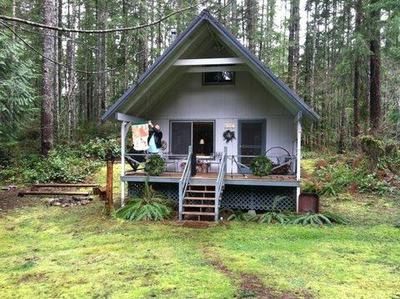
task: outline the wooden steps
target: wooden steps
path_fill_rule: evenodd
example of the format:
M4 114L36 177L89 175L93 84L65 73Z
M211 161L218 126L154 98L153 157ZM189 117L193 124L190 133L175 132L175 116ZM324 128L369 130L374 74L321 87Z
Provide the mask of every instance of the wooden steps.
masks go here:
M199 197L185 196L184 199L187 200L210 200L215 201L215 197Z
M213 212L199 212L197 211L193 212L189 212L185 211L181 214L186 215L202 216L215 216L215 213Z
M208 208L214 208L215 206L215 205L199 204L184 204L183 207L193 207Z
M214 221L216 211L215 200L215 185L201 185L197 183L189 183L184 198L183 206L183 210L182 214L185 220L210 221Z

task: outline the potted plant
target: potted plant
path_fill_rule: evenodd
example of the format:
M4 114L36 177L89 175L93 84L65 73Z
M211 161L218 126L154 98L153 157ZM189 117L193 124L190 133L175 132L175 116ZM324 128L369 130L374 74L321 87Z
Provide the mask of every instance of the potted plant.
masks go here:
M254 158L251 163L250 168L253 174L260 177L269 175L271 172L273 167L273 163L270 161L268 157L264 156L257 156L259 157Z
M147 174L151 176L158 176L163 172L164 172L165 167L165 163L164 159L160 156L156 154L152 155L150 155L146 160L145 166L144 169Z

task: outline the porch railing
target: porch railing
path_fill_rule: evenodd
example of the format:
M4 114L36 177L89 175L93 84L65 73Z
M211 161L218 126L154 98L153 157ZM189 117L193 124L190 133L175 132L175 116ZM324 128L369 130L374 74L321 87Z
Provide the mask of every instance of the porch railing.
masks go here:
M182 221L183 205L184 198L187 188L188 184L190 180L191 172L192 148L190 145L189 148L187 157L187 161L180 180L179 181L179 220Z
M227 148L225 147L220 161L219 170L216 182L215 189L215 221L219 221L219 208L220 204L219 203L222 192L224 186L227 161Z
M230 175L232 176L235 174L240 174L244 176L251 174L251 169L249 163L242 163L242 159L251 160L259 156L255 155L228 155L227 158L230 162ZM287 167L287 172L283 175L294 175L296 172L296 157L292 155L288 156L274 156L268 155L267 157L271 160L274 165L273 171L277 170L285 166ZM235 167L233 167L236 166L236 170Z

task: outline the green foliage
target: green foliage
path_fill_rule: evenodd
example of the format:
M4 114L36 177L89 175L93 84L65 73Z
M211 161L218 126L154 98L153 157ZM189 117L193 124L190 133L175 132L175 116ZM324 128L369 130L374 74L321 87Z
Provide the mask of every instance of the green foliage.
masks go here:
M315 213L317 214L311 213L307 213L307 214L296 217L289 222L291 224L312 225L317 225L321 226L326 225L333 225L333 223L342 224L346 224L347 222L344 218L339 215L338 215L331 213Z
M366 193L371 192L379 194L384 194L392 191L393 189L386 181L381 179L376 173L370 171L364 165L362 160L357 167L353 167L350 162L341 160L336 158L334 163L327 163L315 170L312 177L303 180L302 185L302 190L305 192L312 192L320 195L337 196L348 191L355 192Z
M236 221L253 222L257 222L259 218L257 214L253 211L243 212L245 211L237 211L229 217L228 218L227 220L230 221Z
M48 157L33 154L23 155L21 159L10 161L7 166L0 167L0 180L12 183L62 182L68 183L83 182L86 178L94 173L103 162L93 158L87 158L92 156L92 152L87 153L82 150L84 146L75 148L66 146L58 146L49 153Z
M31 60L24 57L23 50L23 46L19 43L13 41L11 37L0 31L0 121L0 142L5 142L10 140L14 137L17 126L22 119L30 115L34 110L32 106L36 97L32 82L35 77Z
M282 213L276 212L266 212L268 213L261 214L259 217L258 222L261 223L272 224L276 223L281 224L285 224L289 222L290 219L291 218L286 215Z
M156 221L160 221L170 217L172 213L172 210L168 203L167 199L157 192L146 182L144 188L142 197L132 198L125 206L121 208L116 212L116 216L123 219L133 221L144 221L149 220Z
M273 165L271 161L265 156L259 156L255 158L254 158L251 163L250 168L253 174L257 176L266 176L270 174L273 167Z
M156 154L155 154L147 157L145 165L145 171L148 175L155 176L159 176L165 169L165 161L160 155Z
M115 139L97 138L95 138L82 145L81 146L80 148L86 157L91 158L96 158L105 159L110 152L114 157L116 157L120 156L120 146L119 142Z

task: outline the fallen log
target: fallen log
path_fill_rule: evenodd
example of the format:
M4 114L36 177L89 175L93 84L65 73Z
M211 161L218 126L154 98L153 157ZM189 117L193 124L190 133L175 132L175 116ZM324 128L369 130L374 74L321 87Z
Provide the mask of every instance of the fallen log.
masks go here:
M75 191L20 191L18 194L19 197L22 197L26 195L67 195L74 196L72 195L84 196L88 196L92 193L89 192Z

